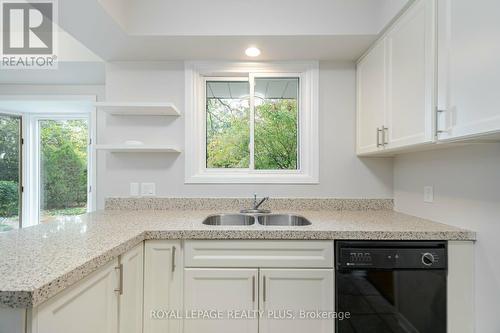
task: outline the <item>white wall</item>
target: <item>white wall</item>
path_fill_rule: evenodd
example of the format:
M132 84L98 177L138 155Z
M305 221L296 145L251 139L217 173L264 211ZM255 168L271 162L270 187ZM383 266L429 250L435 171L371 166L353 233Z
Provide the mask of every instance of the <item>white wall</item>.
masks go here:
M500 251L500 144L483 144L398 156L394 162L394 189L395 209L398 211L477 231L477 242L475 246L475 331L479 333L498 333L500 329L500 317L498 311L500 304L500 267L499 263ZM423 203L423 188L427 185L434 185L434 203Z
M240 185L202 185L184 184L184 155L147 154L141 155L99 153L98 158L98 203L103 208L104 199L109 196L128 196L130 182L155 182L158 196L215 197L249 197L255 192L276 197L324 197L347 198L392 198L392 161L385 159L371 159L361 160L355 156L355 72L354 65L350 63L320 63L320 184L316 185ZM106 100L111 101L123 100L150 101L169 101L175 103L184 113L184 77L183 62L172 63L115 63L107 65L106 84ZM183 148L184 128L184 118L119 117L100 114L98 118L98 142L103 143L121 143L126 140L140 140L146 143L171 143Z

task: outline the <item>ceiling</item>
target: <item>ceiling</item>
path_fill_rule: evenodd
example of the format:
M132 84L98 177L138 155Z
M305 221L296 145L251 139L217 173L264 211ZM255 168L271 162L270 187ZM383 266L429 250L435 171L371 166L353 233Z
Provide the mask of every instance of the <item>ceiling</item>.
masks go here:
M364 52L384 28L406 4L409 0L317 0L301 1L279 0L216 0L212 1L200 0L59 0L59 24L68 33L105 61L220 60L250 60L244 53L245 48L251 45L259 47L263 53L257 60L354 60Z
M58 2L58 51L59 65L57 70L26 70L4 71L0 77L0 84L79 84L102 85L105 80L105 63L111 61L182 61L186 60L269 61L316 60L352 61L359 58L400 11L413 0L309 0L305 1L285 0L125 0L64 0ZM262 52L258 58L248 58L243 51L250 46L257 46Z

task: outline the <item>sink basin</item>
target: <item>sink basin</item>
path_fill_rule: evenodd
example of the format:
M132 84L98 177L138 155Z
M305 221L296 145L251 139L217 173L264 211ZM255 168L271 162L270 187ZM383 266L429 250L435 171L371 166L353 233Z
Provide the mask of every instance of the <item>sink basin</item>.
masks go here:
M202 223L206 225L221 226L239 226L252 225L255 223L255 219L253 216L240 214L222 214L220 215L212 215L207 217Z
M304 226L311 225L311 222L302 216L286 214L276 214L272 215L262 215L257 217L259 224L269 226Z

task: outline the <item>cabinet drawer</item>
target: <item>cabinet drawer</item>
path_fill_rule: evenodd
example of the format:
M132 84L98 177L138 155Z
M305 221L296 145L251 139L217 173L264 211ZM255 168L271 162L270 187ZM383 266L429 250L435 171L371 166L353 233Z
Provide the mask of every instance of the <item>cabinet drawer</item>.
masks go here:
M194 240L185 242L185 267L272 267L276 268L297 267L320 268L329 268L333 267L333 241L327 241L244 241L240 240L234 241Z

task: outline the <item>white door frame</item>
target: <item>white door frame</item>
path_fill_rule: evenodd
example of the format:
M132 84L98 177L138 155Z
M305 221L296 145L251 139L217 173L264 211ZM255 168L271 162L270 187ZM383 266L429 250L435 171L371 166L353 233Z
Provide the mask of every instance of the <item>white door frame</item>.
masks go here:
M21 215L22 227L39 224L39 167L38 154L39 150L38 129L38 120L45 119L53 119L84 118L88 119L89 144L88 149L88 162L87 181L88 187L87 210L88 212L96 210L96 198L97 188L96 184L97 174L97 168L96 153L93 147L96 141L97 132L96 115L96 109L93 105L97 99L97 95L0 95L0 111L5 114L21 116L22 122L22 137L24 141L22 148L22 186L24 190L22 194L22 210ZM13 102L31 101L74 102L91 103L93 107L89 107L89 112L38 112L35 110L28 112L25 110L19 111L2 108L2 101Z

